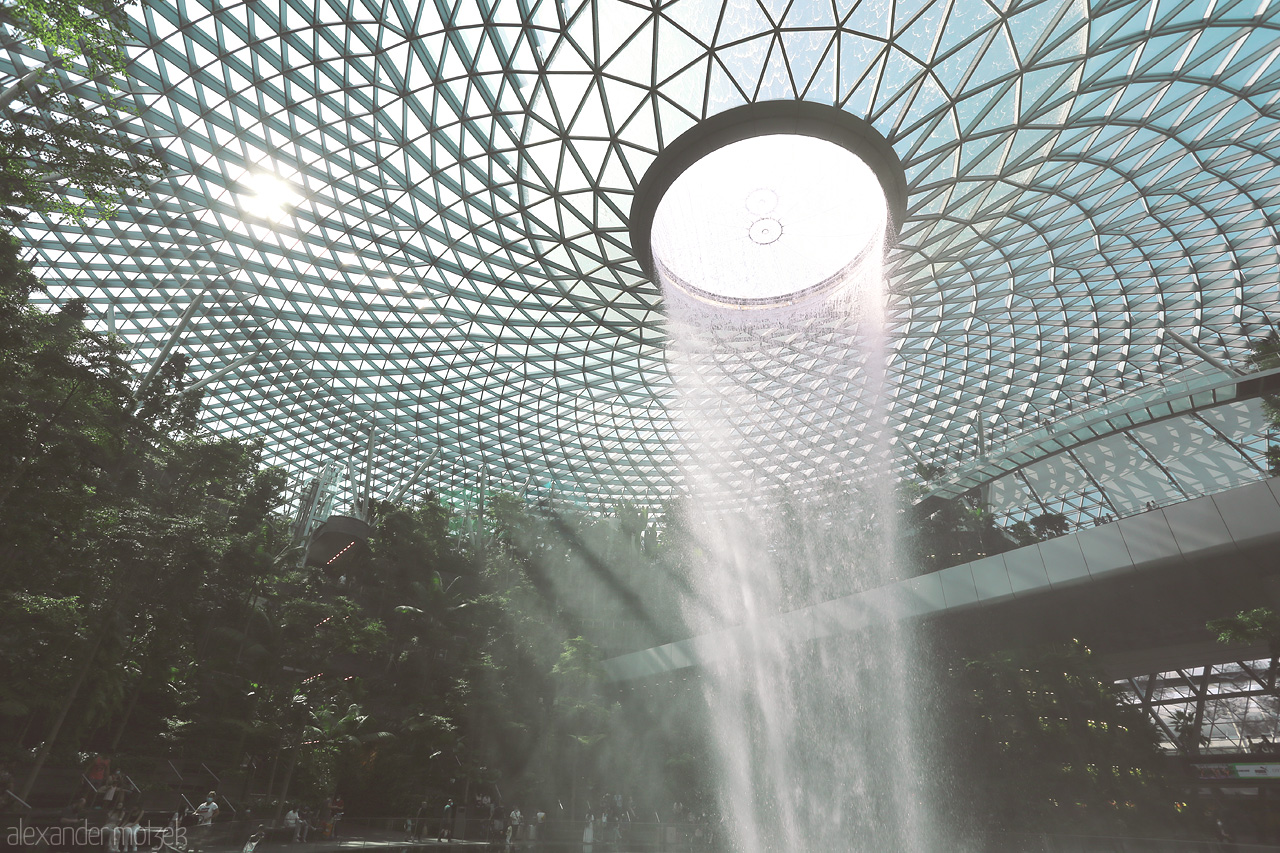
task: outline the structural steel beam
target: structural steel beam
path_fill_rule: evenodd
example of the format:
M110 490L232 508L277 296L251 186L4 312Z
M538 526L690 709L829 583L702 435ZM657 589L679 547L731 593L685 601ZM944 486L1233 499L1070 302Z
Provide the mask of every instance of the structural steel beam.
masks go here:
M954 499L973 489L1065 451L1136 428L1233 402L1280 391L1280 368L1272 368L1243 376L1222 374L1194 377L1139 391L1026 432L1001 448L953 471L921 499Z

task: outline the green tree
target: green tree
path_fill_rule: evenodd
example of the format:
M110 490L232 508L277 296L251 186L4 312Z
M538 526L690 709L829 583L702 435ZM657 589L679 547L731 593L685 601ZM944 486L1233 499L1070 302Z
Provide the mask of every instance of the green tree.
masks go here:
M1041 541L1048 539L1066 535L1071 528L1065 515L1061 513L1050 513L1046 512L1032 518L1030 523L1034 531Z
M85 628L81 604L75 597L53 597L17 591L0 592L0 623L6 627L0 634L0 670L7 674L0 682L0 716L6 720L5 728L11 731L25 728L40 718L56 711L56 696L65 690L72 676L75 657L85 643Z
M963 791L959 808L967 814L988 815L989 830L1123 832L1170 821L1174 797L1165 780L1155 727L1140 708L1124 704L1086 647L1076 642L1047 648L995 654L961 663L951 668L950 685L955 703L947 708L956 748L954 778L948 782L953 791Z
M53 523L65 525L82 516L95 488L105 485L104 474L112 470L131 431L129 383L131 376L123 359L124 349L118 343L88 331L83 324L86 313L84 303L73 299L51 314L31 306L29 297L43 287L20 258L18 242L10 235L0 235L0 359L7 369L0 373L0 445L6 449L0 457L0 516L9 526L19 522L36 526L47 536Z
M306 795L311 798L332 795L338 784L337 773L342 762L362 753L373 744L391 740L395 736L378 728L356 703L342 710L330 703L311 708L302 696L296 696L293 704L301 721L285 772L275 818L278 822L287 802L294 771L301 761L310 783Z
M1270 608L1263 607L1239 612L1233 616L1211 620L1206 623L1206 629L1215 634L1218 642L1227 644L1252 645L1266 643L1269 647L1272 656L1280 655L1280 615Z
M1204 734L1202 724L1197 721L1195 711L1183 709L1175 711L1171 714L1172 727L1179 744L1185 753L1192 756L1196 755L1201 747L1207 746L1210 742L1210 737Z
M10 712L28 709L27 723L12 729L8 748L19 750L30 740L41 744L30 779L52 753L71 753L92 741L100 747L117 742L129 731L150 730L152 738L192 722L172 696L191 696L197 711L229 674L211 678L202 663L220 620L238 624L244 593L269 571L279 527L270 518L284 483L280 472L262 468L260 447L200 434L197 421L199 397L186 393L186 359L178 355L162 366L148 396L136 405L130 391L133 381L118 341L86 330L84 304L74 301L49 314L32 307L30 297L41 285L22 261L12 236L0 235L0 356L7 368L0 377L0 550L7 622L28 633L45 677L27 682L22 699L3 706Z
M1251 342L1248 360L1258 370L1271 369L1280 366L1280 335L1273 328L1267 335ZM1269 420L1272 427L1280 426L1280 396L1269 394L1262 397L1263 409ZM1272 476L1280 475L1280 446L1269 443L1266 453L1269 472Z
M43 62L2 83L0 91L0 216L16 222L32 212L58 213L78 219L112 217L120 202L164 173L155 151L125 130L128 111L119 96L127 58L124 50L129 34L126 3L115 0L17 0L3 11L33 51L44 56Z
M604 698L601 689L604 680L599 651L581 636L564 640L563 649L551 672L554 687L555 731L558 736L549 742L550 749L567 751L570 756L571 800L575 812L579 794L579 780L585 767L593 778L599 776L607 765L602 759L606 740L609 736L611 719L618 710L617 703Z
M602 698L600 692L603 676L599 651L588 641L580 636L564 640L562 652L552 669L553 682L556 686L555 706L561 712L560 719L567 735L583 746L591 746L599 742L605 735L607 719L614 706Z

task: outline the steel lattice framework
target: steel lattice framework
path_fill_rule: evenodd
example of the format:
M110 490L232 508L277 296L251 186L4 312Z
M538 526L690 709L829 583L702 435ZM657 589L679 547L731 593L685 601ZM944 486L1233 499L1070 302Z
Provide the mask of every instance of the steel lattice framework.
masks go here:
M138 111L121 126L158 144L172 172L144 201L103 224L32 221L23 230L56 299L79 295L131 346L142 374L173 337L208 383L207 424L230 434L268 437L272 461L307 470L362 449L377 428L375 494L387 494L439 445L440 453L418 486L449 490L486 472L501 485L553 484L591 501L652 500L679 487L684 452L671 427L661 298L631 254L627 224L633 190L662 147L706 117L751 101L799 99L837 106L874 124L905 164L909 204L890 263L891 411L903 460L957 462L1024 425L1152 382L1200 360L1169 340L1166 328L1237 365L1276 307L1280 168L1280 3L1275 0L673 0L665 3L622 0L143 0L127 89ZM278 222L255 218L246 205L265 173L277 175L298 194ZM9 68L32 68L40 57L10 44Z
M1257 750L1274 751L1280 719L1276 680L1277 660L1273 658L1195 666L1123 679L1115 683L1122 700L1140 707L1149 715L1161 733L1161 747L1167 751L1188 754L1239 753Z

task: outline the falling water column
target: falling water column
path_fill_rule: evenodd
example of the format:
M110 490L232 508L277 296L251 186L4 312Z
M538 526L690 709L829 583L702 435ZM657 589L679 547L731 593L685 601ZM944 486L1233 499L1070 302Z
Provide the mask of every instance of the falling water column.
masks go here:
M825 139L790 133L750 137L719 146L685 168L667 187L652 219L652 263L667 302L669 325L668 365L679 397L673 415L690 460L685 469L705 556L686 607L690 624L698 633L723 632L724 641L702 675L718 760L719 794L734 848L744 852L836 849L921 851L931 849L929 823L922 809L912 700L903 686L913 655L906 635L893 625L819 646L769 627L770 617L893 580L892 495L884 398L883 257L888 218L884 191L875 173L852 151Z

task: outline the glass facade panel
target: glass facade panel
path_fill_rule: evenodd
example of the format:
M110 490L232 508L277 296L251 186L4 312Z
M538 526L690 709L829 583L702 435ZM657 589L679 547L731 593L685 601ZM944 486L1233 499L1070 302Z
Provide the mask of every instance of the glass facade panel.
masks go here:
M54 300L85 297L97 323L130 343L139 373L150 367L192 300L203 300L178 344L201 378L240 362L207 387L209 428L269 440L268 459L301 472L353 453L378 432L374 494L387 494L438 446L440 452L416 488L458 492L487 477L494 487L562 490L595 505L680 493L686 448L671 427L662 299L631 254L627 225L634 188L661 149L702 119L752 100L801 99L838 107L873 124L906 167L909 203L888 268L891 411L905 469L920 459L957 467L1032 430L1154 387L1193 368L1215 373L1167 328L1218 360L1243 369L1249 341L1266 333L1275 309L1280 72L1274 49L1280 5L1026 0L1003 6L952 0L769 4L676 0L658 8L615 0L385 3L366 0L236 4L147 0L133 8L137 41L125 87L128 131L154 141L171 172L112 221L86 224L32 217L21 229ZM1166 453L1185 436L1164 436L1116 461L1116 442L1084 454L1099 466L1092 483L1067 455L1025 472L1043 507L1021 489L999 491L1005 514L1066 511L1076 520L1178 494L1261 475L1265 442L1210 435L1183 418L1197 462ZM0 57L10 72L29 70L38 60L11 40ZM1109 510L1104 477L1119 482Z

